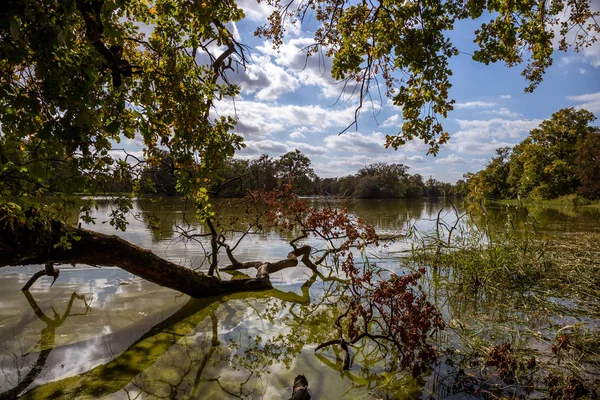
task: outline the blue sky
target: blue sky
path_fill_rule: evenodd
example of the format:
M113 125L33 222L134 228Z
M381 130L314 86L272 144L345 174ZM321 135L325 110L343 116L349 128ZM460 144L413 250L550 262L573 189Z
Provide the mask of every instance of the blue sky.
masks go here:
M271 10L265 3L257 4L255 0L241 0L237 2L245 9L246 18L236 24L228 24L241 42L249 46L252 63L232 79L241 85L242 95L234 101L228 100L217 103L215 115L236 115L239 121L236 131L243 136L247 147L238 153L235 157L250 159L266 154L277 157L297 147L311 159L316 173L322 177L342 176L355 173L360 168L373 162L402 163L410 167L410 172L453 183L468 171L475 172L483 168L498 147L515 145L543 120L550 118L552 113L566 107L586 108L600 117L600 42L579 53L555 51L554 63L548 70L543 81L533 93L523 93L527 83L521 75L524 65L509 69L501 63L487 66L473 61L469 55L462 54L452 59L450 67L453 71L451 97L456 100L455 108L442 123L452 137L436 157L426 155L427 147L416 139L396 151L384 148L385 135L397 133L402 122L400 110L385 99L375 98L374 108L366 107L362 110L357 129L353 128L338 136L341 131L352 122L357 99L340 96L341 86L330 77L331 60L317 57L306 58L301 49L311 43L313 25L290 27L283 46L277 51L267 42L253 36L253 31L265 22ZM457 26L450 37L461 52L471 53L475 48L473 38L477 23L472 20ZM592 0L594 10L600 9L600 0Z

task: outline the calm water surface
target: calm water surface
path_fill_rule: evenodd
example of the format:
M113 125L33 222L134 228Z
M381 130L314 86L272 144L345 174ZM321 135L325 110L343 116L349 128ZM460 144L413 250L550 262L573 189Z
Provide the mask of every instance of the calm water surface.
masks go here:
M328 317L311 319L313 326L297 330L305 322L298 317L327 293L328 283L316 281L305 291L310 270L300 266L274 274L271 278L275 287L272 291L197 300L145 281L117 268L101 268L60 266L61 274L55 285L50 289L51 278L41 278L26 296L20 289L40 266L0 268L0 399L14 398L19 394L27 398L106 398L110 399L177 398L218 399L240 398L263 399L288 399L294 375L306 374L314 399L367 399L380 397L374 375L386 373L376 365L366 368L357 361L348 372L340 372L339 355L332 350L314 353L317 343L335 338ZM159 208L148 201L137 203L127 231L119 234L125 239L179 264L204 270L204 253L199 244L179 240L177 225L201 234L203 228L193 224L194 211L179 200L170 199ZM421 231L432 230L439 214L449 221L456 220L452 206L443 200L358 201L348 204L350 211L375 225L379 233L403 234L415 226ZM566 208L529 210L536 220L539 234L546 237L563 237L583 232L600 232L600 216L597 211ZM240 261L284 259L290 249L287 238L272 233L247 237L235 251ZM385 248L371 249L370 260L394 270L398 258L411 246L410 240L400 240ZM435 378L431 376L424 385L406 377L396 398L419 398L437 394ZM524 224L526 212L498 206L489 209L492 223L502 230L510 213L517 225ZM432 296L444 310L461 310L461 314L502 314L502 306L494 310L473 310L469 304L451 303L432 289ZM101 201L93 229L110 234L116 233L107 221L111 206ZM147 211L155 212L160 218L158 232L147 230ZM238 215L242 212L222 201L216 206L220 215ZM291 332L305 332L292 340L278 337Z

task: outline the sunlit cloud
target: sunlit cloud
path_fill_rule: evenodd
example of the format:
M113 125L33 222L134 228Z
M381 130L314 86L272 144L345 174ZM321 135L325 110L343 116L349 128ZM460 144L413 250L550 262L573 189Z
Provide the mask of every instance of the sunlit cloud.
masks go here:
M451 165L460 164L466 164L467 162L464 158L454 155L456 154L452 154L444 158L436 159L435 162L437 164Z
M477 108L482 108L491 107L496 105L498 104L494 102L476 101L469 101L471 102L458 103L454 104L454 108L456 109Z
M577 109L585 109L594 113L600 113L600 91L595 93L584 94L582 95L568 96L567 99L574 102L581 103L576 106Z
M339 152L352 153L382 153L392 151L384 148L385 139L385 135L378 132L373 133L369 135L365 135L359 132L347 132L342 135L335 135L329 136L324 139L325 144L328 148L333 149Z
M509 109L505 107L500 107L502 108L491 110L487 110L482 112L485 114L497 115L505 117L514 118L523 117L523 114L515 112L510 111Z
M381 127L401 127L403 122L402 118L399 114L395 114L385 120L382 124Z
M524 138L529 132L540 124L543 120L513 120L498 118L494 118L489 120L455 120L459 125L459 130L452 135L448 148L455 152L467 154L493 154L496 148L509 146L513 146Z

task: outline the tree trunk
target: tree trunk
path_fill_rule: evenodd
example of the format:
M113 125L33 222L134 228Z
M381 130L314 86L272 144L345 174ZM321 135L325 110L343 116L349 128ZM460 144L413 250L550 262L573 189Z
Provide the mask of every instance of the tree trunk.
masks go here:
M0 211L0 267L39 264L85 264L95 266L113 266L118 267L144 279L162 286L167 287L197 298L242 291L250 291L272 288L268 273L268 268L259 269L256 278L239 279L227 281L192 270L158 257L150 251L139 247L113 235L108 235L80 228L72 228L56 220L47 221L40 218L36 219L36 210L30 210L26 223L12 220ZM57 245L64 236L69 238L70 248Z

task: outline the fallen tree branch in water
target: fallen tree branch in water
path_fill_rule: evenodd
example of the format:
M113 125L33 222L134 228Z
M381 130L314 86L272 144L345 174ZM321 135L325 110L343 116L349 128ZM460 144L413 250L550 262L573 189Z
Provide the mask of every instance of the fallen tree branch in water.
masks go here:
M22 223L17 219L0 213L0 220L3 226L0 235L0 267L39 264L85 264L93 266L110 266L117 267L158 285L170 288L194 297L206 297L234 292L259 290L272 288L268 273L297 265L297 260L289 259L273 263L257 262L251 264L259 270L255 278L224 280L195 271L164 259L147 250L137 246L114 235L108 235L81 228L75 228L54 219L41 217L36 209L26 210L26 221L35 221L35 223ZM48 271L41 271L31 279L31 284ZM64 243L64 237L69 238L68 244Z
M265 274L271 274L282 270L288 268L294 267L298 265L298 257L300 257L303 264L315 272L317 272L317 267L309 257L312 250L311 246L306 245L289 252L286 259L275 262L263 262L259 261L239 263L231 253L228 246L224 243L220 242L220 244L225 247L229 258L232 264L219 269L222 271L228 271L244 269L255 268L258 270L257 277L262 276Z
M40 271L36 272L22 288L23 291L28 291L31 286L41 277L45 275L47 276L51 276L54 278L51 286L53 285L59 276L60 270L56 268L50 263L45 263L45 269Z

